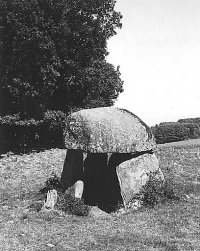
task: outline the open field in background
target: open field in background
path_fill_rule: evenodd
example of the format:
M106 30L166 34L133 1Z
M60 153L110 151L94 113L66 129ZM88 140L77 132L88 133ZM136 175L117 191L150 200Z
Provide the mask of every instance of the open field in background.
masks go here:
M156 154L159 160L160 166L164 173L165 177L171 179L176 185L179 193L192 193L196 194L200 193L200 139L191 140L162 144L158 145L158 149Z
M176 147L189 146L187 147L192 146L196 146L194 145L200 146L200 139L189 139L191 140L180 141L168 143L163 144L159 144L158 147L160 148L167 147L171 147L169 146L173 147L178 146Z
M47 178L51 176L52 170L60 176L66 152L66 150L60 149L54 149L22 155L11 154L1 156L0 163L0 250L8 251L45 251L49 250L58 251L76 250L93 251L107 250L126 251L130 250L171 251L200 250L200 164L200 143L180 145L180 141L178 145L165 145L159 146L156 154L160 161L161 168L168 179L173 179L176 185L177 192L181 194L186 193L188 195L185 199L178 202L170 203L159 205L154 209L143 208L137 211L116 217L112 217L103 219L84 217L72 216L59 213L46 213L37 212L36 207L31 205L36 204L44 200L44 196L39 193Z

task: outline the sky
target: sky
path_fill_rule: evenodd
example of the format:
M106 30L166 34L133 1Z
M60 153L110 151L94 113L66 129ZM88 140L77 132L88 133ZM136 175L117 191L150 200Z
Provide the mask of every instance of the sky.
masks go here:
M108 40L108 50L110 53L106 60L116 66L120 65L121 78L124 82L124 92L120 94L115 104L115 106L127 109L135 114L150 126L163 122L172 121L176 121L182 118L189 118L200 117L200 0L117 0L115 10L120 11L123 16L122 21L122 29L117 29L117 35Z

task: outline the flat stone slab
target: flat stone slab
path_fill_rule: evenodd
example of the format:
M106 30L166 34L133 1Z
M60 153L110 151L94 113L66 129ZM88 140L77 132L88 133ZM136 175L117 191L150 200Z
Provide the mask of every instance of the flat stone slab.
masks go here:
M122 163L118 166L117 165L116 170L120 186L121 192L122 197L125 205L128 205L129 201L131 201L134 197L134 196L138 194L149 179L149 174L151 173L155 173L155 179L157 179L161 181L161 183L164 179L164 175L159 167L158 159L156 158L155 154L144 154L138 157L134 158L133 158Z
M134 114L126 110L114 107L101 107L103 108L86 109L73 113L67 117L66 125L65 130L65 147L68 149L79 149L89 153L130 153L146 151L156 149L156 143L154 139L153 135L149 127L139 118Z
M91 217L98 217L96 218L102 217L100 218L104 217L102 218L107 217L111 217L111 215L107 213L104 211L103 211L97 207L96 206L92 206L94 207L91 207L89 215Z

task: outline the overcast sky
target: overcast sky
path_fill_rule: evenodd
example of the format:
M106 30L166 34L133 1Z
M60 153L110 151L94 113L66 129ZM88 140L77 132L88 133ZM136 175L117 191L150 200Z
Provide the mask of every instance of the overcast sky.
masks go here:
M122 29L117 31L117 35L111 38L108 42L108 50L110 53L107 60L116 66L120 65L121 78L124 80L124 91L119 97L116 106L128 109L137 115L150 126L166 121L176 121L181 118L200 117L200 0L117 0L116 10L121 12L123 16L122 22L123 26Z

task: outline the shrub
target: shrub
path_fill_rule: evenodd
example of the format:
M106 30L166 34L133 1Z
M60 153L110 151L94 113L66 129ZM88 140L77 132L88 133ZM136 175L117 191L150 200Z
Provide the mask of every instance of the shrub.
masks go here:
M179 119L178 122L183 123L192 123L199 124L200 126L200 117L196 117L198 118L193 118Z
M65 128L66 114L61 111L53 111L49 110L44 113L44 117L43 120L44 122L49 124L49 128L51 132L55 132L56 133L61 131Z
M19 114L15 114L13 115L7 115L3 117L0 117L0 124L3 125L3 124L12 125L19 121L20 119Z
M45 185L45 189L46 193L47 191L55 189L56 190L60 191L61 189L61 181L60 177L58 177L56 173L52 172L50 177L46 180Z
M7 145L10 151L14 147L18 148L22 148L27 147L32 148L36 146L48 147L52 146L57 147L63 147L64 145L63 134L63 130L65 126L66 114L60 111L48 111L44 114L44 118L41 120L30 119L26 120L21 120L18 114L14 115L8 115L0 118L0 141L2 146Z
M177 200L181 199L176 195L173 184L171 181L161 181L155 178L155 174L156 176L157 172L150 172L149 175L149 179L143 188L139 195L139 196L142 200L142 202L144 206L148 206L153 208L156 204L167 201L168 200Z
M153 129L154 135L156 139L156 142L159 144L171 142L173 142L185 140L190 138L190 129L183 124L179 123L163 123Z
M183 126L189 129L189 138L191 139L200 138L200 124L196 123L181 123Z
M10 151L13 148L22 148L35 144L38 140L39 135L38 134L38 129L41 125L42 121L37 121L33 119L25 120L22 121L18 115L6 115L8 116L0 117L0 138L1 146L5 144Z
M83 200L78 199L74 198L72 194L70 193L62 193L61 186L61 182L60 177L57 176L56 173L52 172L51 176L46 180L44 188L39 191L46 194L49 190L56 189L57 191L59 196L58 197L57 208L69 214L81 216L86 216L89 214L90 208L90 207L84 204Z
M58 147L62 147L64 146L63 133L64 127L65 129L66 114L60 111L53 111L49 110L45 112L43 120L43 125L40 131L40 135L42 140L46 144L56 145Z
M156 142L159 144L171 142L180 141L188 139L191 139L200 138L200 124L196 122L192 122L193 120L191 119L187 119L183 120L179 120L178 122L163 122L158 125L151 127L151 129L156 139ZM198 121L199 118L195 119L194 120L194 121Z
M58 208L63 211L67 213L72 215L83 216L88 216L90 211L90 208L87 204L86 206L81 198L81 200L79 199L74 198L71 194L60 194L59 199L57 205L58 203Z

